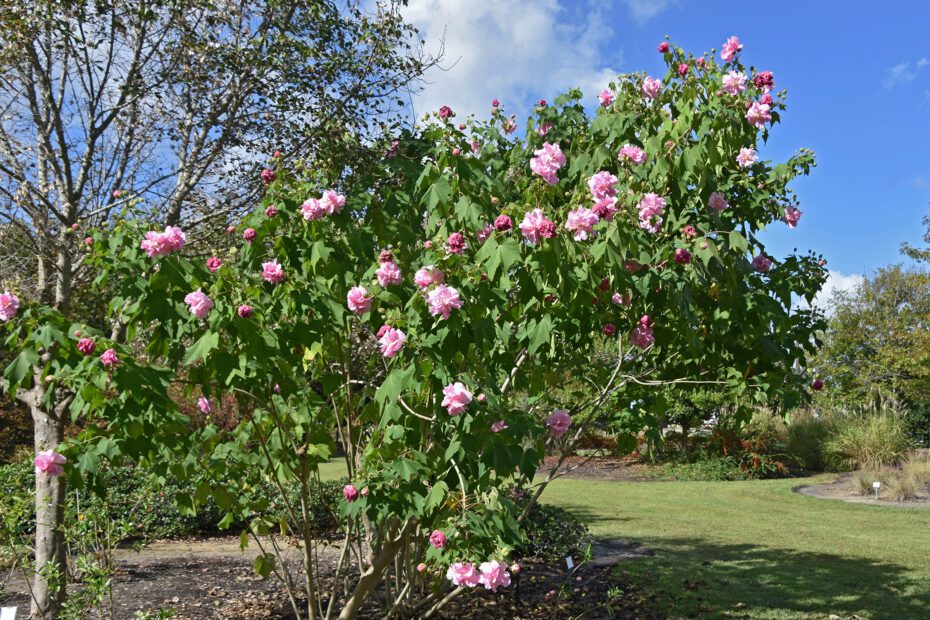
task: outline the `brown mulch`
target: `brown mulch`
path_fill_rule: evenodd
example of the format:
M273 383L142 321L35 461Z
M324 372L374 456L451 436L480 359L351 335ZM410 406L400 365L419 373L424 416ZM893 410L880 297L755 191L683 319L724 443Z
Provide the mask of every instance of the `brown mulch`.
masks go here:
M288 620L294 617L285 591L275 578L264 580L254 574L251 564L256 552L251 548L244 554L238 551L236 538L154 543L140 553L121 553L118 562L119 570L114 587L114 619L132 619L136 611L174 610L176 620ZM603 544L595 550L595 560L568 572L564 564L527 559L521 562L522 569L510 587L494 594L479 587L465 592L453 600L437 617L446 619L511 620L544 620L572 618L660 618L648 611L647 601L632 591L614 569L616 563L651 554L648 550L618 541ZM0 604L28 608L28 594L20 578L7 584L6 592L0 591ZM368 619L381 618L374 596L358 617ZM333 571L336 549L322 551L321 562L325 570ZM290 565L297 580L302 579L295 556Z
M650 465L640 462L633 456L615 457L609 456L590 458L575 456L569 456L564 460L558 476L568 478L613 481L655 481L655 477L649 475ZM538 475L546 476L558 460L558 456L547 456L538 471Z
M883 498L876 499L872 496L862 496L855 487L852 474L845 473L837 475L834 481L826 483L796 486L793 490L797 493L822 499L827 499L843 501L850 503L868 504L891 507L918 508L930 509L930 490L925 489L919 497L899 502Z

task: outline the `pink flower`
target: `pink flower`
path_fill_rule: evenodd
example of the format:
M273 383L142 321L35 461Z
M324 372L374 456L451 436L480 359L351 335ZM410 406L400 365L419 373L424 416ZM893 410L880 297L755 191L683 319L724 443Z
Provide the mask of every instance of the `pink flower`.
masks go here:
M87 236L89 237L85 237L84 241L85 245L89 245L87 246L93 245L93 237Z
M758 159L755 149L743 147L741 148L737 157L737 162L741 168L750 168Z
M184 302L188 304L190 312L198 319L203 319L207 316L214 305L213 301L199 288L195 291L190 293L184 298Z
M275 150L273 153L272 157L275 159L278 159L282 157L282 153L278 150Z
M226 231L228 234L233 234L235 231L235 227L231 225L229 226L227 226Z
M448 106L445 105L439 108L439 115L442 120L445 120L454 116L455 115L452 109Z
M530 164L532 171L543 178L548 184L553 185L558 184L557 171L566 163L566 159L559 146L559 145L546 142L542 148L534 151L535 157L531 159Z
M482 244L486 242L489 237L490 237L494 230L490 225L484 224L481 229L476 232L476 237L478 241Z
M669 51L670 47L668 42L666 41L662 41L658 46L658 51L663 54Z
M385 333L379 337L379 343L383 357L391 358L395 357L403 347L407 337L403 331L389 326Z
M752 261L752 266L755 271L762 273L767 273L770 269L772 265L772 260L762 254L758 254Z
M474 567L471 563L454 563L448 568L446 576L456 587L475 587L479 582L479 577Z
M253 314L253 310L251 306L243 304L238 307L237 312L238 316L243 319L249 319Z
M113 198L119 198L121 195L121 190L117 189L114 189L111 194Z
M502 431L509 427L504 420L500 420L493 423L490 428L492 432L497 433Z
M479 581L485 588L495 592L501 587L508 587L511 583L511 578L506 569L507 565L494 560L494 561L482 563L479 568L480 572Z
M641 164L645 163L647 156L646 152L642 149L633 145L627 144L619 150L618 158L621 162L626 159L635 164Z
M257 236L257 232L252 228L246 228L243 233L242 238L249 243L253 242Z
M630 338L630 342L634 345L644 350L653 344L655 340L651 326L651 320L648 315L644 315L640 320L638 325L631 331Z
M765 123L770 122L772 118L769 105L758 102L753 102L747 111L745 117L749 123L760 129L764 127Z
M551 435L557 438L562 436L569 428L571 423L571 419L567 410L556 409L546 418L546 424Z
M718 212L721 212L725 210L729 207L728 203L723 194L719 192L713 192L708 199L708 207Z
M185 235L181 229L173 226L169 226L162 232L148 231L145 236L146 238L141 242L140 247L147 253L149 257L154 258L167 255L173 252L180 251L184 246L186 239Z
M617 199L613 197L606 197L596 202L592 209L593 213L599 218L607 221L611 221L614 215L618 210L615 205L616 205Z
M545 122L540 125L537 131L540 136L542 137L546 136L551 129L553 125L549 122Z
M547 101L544 99L540 99L538 102L538 107L542 107L543 108L547 106Z
M491 103L492 107L496 108L499 107L499 100L495 98L496 99L493 99Z
M261 171L260 177L263 183L267 185L273 182L276 178L276 174L274 170L266 168Z
M212 256L207 259L206 264L207 268L212 272L216 272L220 268L222 264L222 260L214 256Z
M743 47L738 38L739 37L733 36L728 38L722 48L721 55L721 59L725 62L730 62Z
M351 484L346 484L343 489L343 494L345 499L349 504L357 500L359 496L359 492L355 486Z
M99 357L101 363L106 367L111 367L117 365L119 361L116 351L113 349L106 349Z
M661 91L663 86L661 81L650 76L646 76L643 81L641 88L641 92L644 97L648 99L655 99Z
M820 379L818 378L813 381L811 386L814 391L821 391L824 386L824 382Z
M683 248L676 248L674 255L674 259L676 263L681 264L689 264L692 258L691 254L687 249Z
M455 232L450 234L447 240L446 247L449 252L453 254L462 254L467 245L464 236L459 232Z
M593 235L593 227L599 222L599 217L590 208L580 207L569 212L565 226L566 229L574 233L574 240L579 241L588 239L589 234Z
M519 226L520 230L530 244L538 244L541 238L551 238L555 232L555 224L550 220L546 218L541 209L538 208L526 214Z
M12 320L17 315L20 304L20 301L17 296L5 290L0 296L0 320L5 321Z
M429 538L430 543L434 548L441 549L445 548L447 540L446 535L440 530L434 530L431 534Z
M93 354L95 350L95 342L93 339L85 337L80 339L77 344L77 348L79 352L85 355L89 356Z
M444 273L430 264L418 270L414 276L414 283L422 289L426 289L435 284L442 284L444 281Z
M645 195L638 205L639 213L640 227L652 233L657 233L660 229L661 224L663 220L662 215L667 202L656 194L650 192Z
M307 221L318 220L322 218L326 213L325 208L320 202L320 201L314 198L310 198L301 205L301 211L305 220Z
M209 399L208 400L205 396L201 396L198 400L197 405L201 412L205 414L209 414L212 410L212 405Z
M383 154L385 158L390 159L396 157L399 149L399 140L392 140L388 148L386 148Z
M623 306L631 306L631 294L628 290L623 296L619 292L615 292L612 296L611 300L612 298L613 303Z
M682 232L683 236L689 239L693 238L697 235L697 231L694 226L689 224L683 227Z
M699 57L696 61L696 65L700 68L704 67L706 63L706 59L702 56L703 57Z
M36 473L46 474L50 476L60 476L63 472L63 466L67 461L66 457L53 450L40 451L34 459L34 464Z
M603 107L607 107L611 105L614 101L615 97L614 93L608 89L604 89L598 96L600 102Z
M769 93L774 87L773 73L770 71L764 71L756 74L753 78L753 84L765 93Z
M379 253L379 259L378 259L380 263L391 262L393 261L393 256L391 252L387 250L384 250Z
M450 416L457 416L464 412L466 407L472 400L472 393L460 382L456 382L446 386L443 390L444 398L441 403L441 406L447 409Z
M740 72L735 71L731 71L724 75L722 82L723 84L723 91L735 96L746 89L746 75Z
M441 315L443 319L448 319L451 313L451 310L461 308L463 303L457 290L444 284L440 284L427 294L427 301L430 314L434 316Z
M797 225L803 213L803 212L793 206L786 207L785 213L781 219L784 222L791 228L795 228Z
M345 205L346 200L345 197L332 190L327 190L323 192L322 196L319 200L319 206L323 208L327 215L339 214Z
M476 400L481 403L487 402L486 401L487 397L484 393L480 393L476 396Z
M619 181L618 177L607 171L600 171L589 178L587 184L595 201L602 200L602 199L616 196L617 192L615 186Z
M393 261L389 260L381 263L376 273L379 284L383 287L399 284L402 282L402 273L398 266Z
M617 330L615 325L611 323L607 323L603 325L602 330L603 334L609 337L615 335Z
M521 568L519 564L515 563L511 565L510 569L512 574L517 574L520 572Z
M506 133L509 134L513 133L516 129L517 126L515 121L512 116L511 118L504 122L503 128Z
M679 75L683 77L687 75L690 69L689 65L682 63L681 62L678 66L677 70Z
M356 314L361 315L369 311L371 307L372 297L367 297L367 291L364 287L356 286L351 288L347 295L347 302L348 308Z
M766 93L760 98L759 102L763 104L767 105L771 107L774 103L774 100L771 94Z
M457 156L461 154L461 149L456 147L457 148L453 148L452 152L453 156Z
M278 213L278 212L277 208L273 205L269 205L264 211L264 213L267 217L272 218L276 217Z
M513 226L511 218L505 214L501 214L495 219L494 224L494 229L500 232L504 232L510 230Z
M262 263L262 273L263 279L273 284L277 284L281 282L285 279L285 274L282 266L278 263L277 258L271 261Z
M480 142L476 140L472 140L470 143L470 147L471 151L473 154L477 154L480 150L481 146Z

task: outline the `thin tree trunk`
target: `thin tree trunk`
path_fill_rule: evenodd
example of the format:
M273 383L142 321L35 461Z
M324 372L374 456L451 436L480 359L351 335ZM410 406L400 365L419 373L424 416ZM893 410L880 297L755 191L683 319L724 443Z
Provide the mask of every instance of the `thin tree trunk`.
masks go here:
M67 571L62 526L64 515L66 480L61 476L51 476L36 472L36 529L35 552L36 570L33 580L33 599L31 607L31 620L52 620L57 617L66 596L66 583ZM30 406L34 422L35 451L56 449L63 438L64 429L61 416L48 413L41 405L41 395L42 385L36 377L37 385L31 390L36 393Z

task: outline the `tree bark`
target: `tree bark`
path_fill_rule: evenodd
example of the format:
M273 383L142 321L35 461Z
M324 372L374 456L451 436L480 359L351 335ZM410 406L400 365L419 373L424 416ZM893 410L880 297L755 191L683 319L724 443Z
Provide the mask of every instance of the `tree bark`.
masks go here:
M61 476L51 476L36 472L36 529L35 552L36 571L33 580L33 598L30 616L32 620L52 620L58 616L66 596L67 569L63 536L61 525L64 519L66 480ZM34 422L34 437L36 454L42 450L56 449L63 438L64 427L60 412L49 413L41 404L43 386L36 377L37 383L32 389L33 395L30 406ZM57 574L56 578L49 580L49 571Z

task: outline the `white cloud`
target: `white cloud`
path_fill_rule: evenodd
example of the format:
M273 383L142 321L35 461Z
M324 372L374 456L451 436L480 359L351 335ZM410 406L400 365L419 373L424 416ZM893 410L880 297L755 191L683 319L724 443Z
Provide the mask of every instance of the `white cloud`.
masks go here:
M635 21L642 25L649 21L667 8L670 4L669 0L623 0L629 9L631 14Z
M828 270L828 277L823 287L818 295L814 298L813 305L819 308L828 314L832 314L831 302L835 292L840 291L852 291L862 283L864 279L863 275L859 274L851 274L847 275L838 271Z
M918 73L924 69L930 62L927 58L923 57L916 61L913 65L909 62L900 63L890 68L883 82L885 88L889 89L899 85L910 83L918 77Z
M571 87L581 87L590 101L618 73L611 63L620 63L621 51L609 47L613 33L605 16L593 5L581 20L574 20L558 0L475 0L451 2L447 0L411 0L405 12L406 18L417 27L428 46L436 46L440 38L445 40L444 70L435 69L428 73L424 92L414 99L415 112L418 118L442 105L450 105L461 120L470 113L487 116L492 98L497 98L504 104L506 113L516 113L518 122L522 121L529 103L539 98L550 99Z

